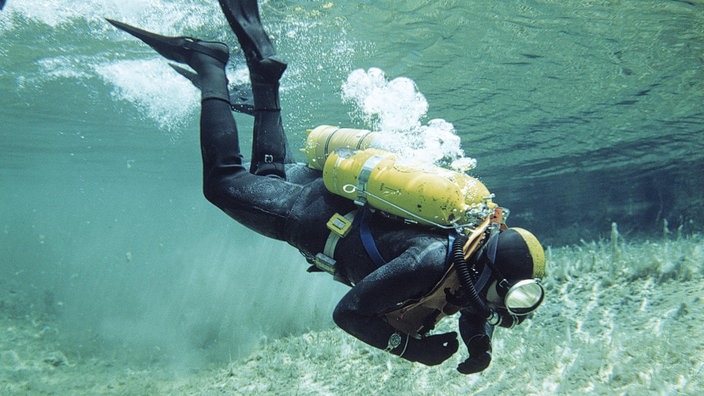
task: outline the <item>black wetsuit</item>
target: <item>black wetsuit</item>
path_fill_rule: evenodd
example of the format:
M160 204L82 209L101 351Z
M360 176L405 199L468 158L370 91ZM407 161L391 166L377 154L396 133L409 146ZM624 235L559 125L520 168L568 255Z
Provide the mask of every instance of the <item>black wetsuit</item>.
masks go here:
M309 257L321 252L330 233L326 223L334 213L345 214L357 208L352 201L327 192L319 172L300 164L287 164L286 178L253 175L244 163L238 149L237 129L228 104L220 100L203 100L201 122L201 140L204 168L204 193L209 200L238 222L263 235L287 242ZM340 327L375 347L385 348L394 329L383 319L382 314L397 308L399 304L409 299L422 297L438 282L447 269L448 238L445 232L435 232L425 227L411 226L376 213L371 216L369 224L377 246L386 263L380 267L374 264L362 245L358 231L359 223L355 221L349 235L339 241L335 251L336 268L342 276L355 285L342 299L335 310L334 319ZM261 128L277 128L281 125L278 111L255 111L255 117L265 122L254 122Z
M186 54L187 63L198 72L202 95L201 134L204 174L204 192L207 199L243 225L265 236L287 242L298 249L308 258L322 252L330 232L326 224L334 213L344 215L357 208L352 201L326 191L320 172L293 163L281 121L279 98L279 81L286 64L279 59L261 24L256 0L220 0L220 5L242 48L248 65L254 101L254 129L251 165L247 167L240 152L236 124L230 110L223 64L194 53ZM355 221L349 234L338 242L334 253L337 275L355 286L337 304L333 317L338 326L366 343L411 360L430 365L439 364L456 352L458 345L456 333L437 334L415 339L406 334L399 338L397 330L385 321L384 313L397 309L404 301L425 296L449 269L447 233L391 220L377 213L370 216L368 223L384 263L375 263L364 248L358 230L359 222ZM485 335L485 319L464 314L459 326L465 341L478 334Z

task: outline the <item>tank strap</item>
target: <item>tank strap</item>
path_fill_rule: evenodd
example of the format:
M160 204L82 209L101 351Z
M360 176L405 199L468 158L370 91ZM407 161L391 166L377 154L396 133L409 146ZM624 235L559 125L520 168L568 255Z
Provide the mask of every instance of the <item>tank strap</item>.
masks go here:
M378 267L385 265L386 261L382 256L378 249L371 231L369 223L369 218L372 212L366 204L360 211L360 215L359 219L360 225L359 229L360 233L360 238L364 248L374 264Z
M324 154L326 159L329 153L330 153L329 146L331 140L337 131L341 130L339 129L341 128L337 127L327 136L324 146Z
M359 176L358 174L356 189L357 195L354 201L355 204L362 206L367 204L367 185L372 172L377 165L385 158L379 155L375 155L366 160L362 167Z

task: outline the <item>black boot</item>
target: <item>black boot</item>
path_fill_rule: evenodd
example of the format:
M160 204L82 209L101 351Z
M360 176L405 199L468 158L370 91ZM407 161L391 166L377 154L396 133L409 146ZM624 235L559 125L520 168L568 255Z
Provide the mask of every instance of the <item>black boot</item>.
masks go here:
M252 82L271 83L277 83L287 67L286 61L277 55L273 45L262 25L258 7L257 0L219 0L222 9L242 49L250 71Z

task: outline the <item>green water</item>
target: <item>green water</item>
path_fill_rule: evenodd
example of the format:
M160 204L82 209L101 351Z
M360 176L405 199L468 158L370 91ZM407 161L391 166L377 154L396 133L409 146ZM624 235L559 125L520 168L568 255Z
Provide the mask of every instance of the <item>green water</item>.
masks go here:
M208 204L201 195L198 137L198 94L147 47L108 26L101 18L107 16L166 34L186 34L234 43L215 1L77 1L68 6L60 1L10 1L0 13L0 255L1 286L19 296L14 316L50 315L60 321L62 332L81 341L69 348L87 353L100 345L118 344L135 353L164 356L168 360L219 361L244 354L257 339L333 326L329 314L344 289L322 276L305 274L305 261L292 248L254 236ZM439 0L330 2L269 0L262 5L263 20L291 65L283 82L284 119L292 142L302 142L306 129L322 124L367 127L353 106L340 100L341 85L353 69L379 67L391 78L403 76L413 79L430 104L424 122L439 117L453 124L467 154L479 161L475 173L496 195L496 201L512 209L511 224L528 227L550 244L560 245L607 236L614 221L625 235L661 235L664 220L687 231L701 230L704 197L704 4L700 1L489 1ZM246 150L251 119L237 116ZM244 78L235 58L230 79Z

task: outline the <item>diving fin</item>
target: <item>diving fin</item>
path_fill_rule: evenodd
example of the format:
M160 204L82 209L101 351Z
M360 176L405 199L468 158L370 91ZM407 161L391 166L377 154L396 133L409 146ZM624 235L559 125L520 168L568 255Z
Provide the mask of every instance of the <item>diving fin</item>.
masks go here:
M5 1L7 0L0 0L0 10L2 10L5 4Z
M268 36L262 26L257 0L218 0L223 12L233 31L237 37L248 62L256 61L260 61L275 55L275 50Z
M229 87L229 93L230 103L232 110L243 114L254 115L254 105L251 85L247 84L242 84ZM189 80L196 87L200 89L201 87L200 81L197 74L178 65L172 63L168 63L172 68L181 75Z
M162 56L173 61L181 63L188 64L191 59L194 51L211 57L220 62L226 64L229 57L229 49L225 43L203 41L184 36L176 37L163 36L158 34L146 31L141 29L121 22L106 18L108 22L120 30L124 31L139 39L151 47Z

